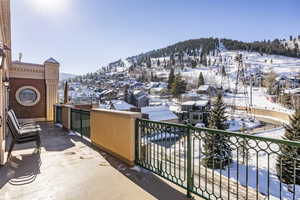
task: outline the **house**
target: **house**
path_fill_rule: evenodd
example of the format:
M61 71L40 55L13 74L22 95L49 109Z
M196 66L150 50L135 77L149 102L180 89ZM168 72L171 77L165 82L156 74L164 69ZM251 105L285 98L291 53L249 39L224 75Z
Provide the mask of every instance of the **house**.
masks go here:
M208 96L204 94L199 94L195 92L187 92L189 93L185 93L181 95L181 100L184 101L197 101L203 99L208 99Z
M210 108L210 101L208 100L199 100L197 101L188 101L181 104L181 111L177 114L179 114L179 117L182 122L186 122L191 124L194 125L198 123L203 123L207 125L208 121L209 112Z
M278 77L276 77L276 85L278 85L282 88L296 88L300 86L299 81L300 80L295 77L296 76L290 76L282 75Z
M122 100L111 100L110 103L109 108L111 109L123 111L129 111L133 108L136 107Z
M214 87L210 85L202 85L198 87L197 92L199 94L203 94L213 97L217 96L217 89Z
M134 106L139 107L139 108L144 107L149 105L149 98L147 93L141 90L138 90L134 91L131 95L131 102Z
M170 110L168 106L155 106L151 107L142 107L141 110L142 114L143 114L147 115L149 120L158 121L169 122L174 123L178 123L178 117Z

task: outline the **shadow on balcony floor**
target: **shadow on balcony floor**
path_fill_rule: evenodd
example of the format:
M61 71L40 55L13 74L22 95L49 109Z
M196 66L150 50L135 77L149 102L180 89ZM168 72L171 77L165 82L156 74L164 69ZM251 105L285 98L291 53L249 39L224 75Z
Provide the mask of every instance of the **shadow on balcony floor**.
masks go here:
M43 123L41 125L43 130L41 134L42 149L40 154L35 153L35 143L16 145L12 153L12 157L8 163L4 166L0 167L0 199L6 200L17 199L73 199L119 199L129 200L154 199L165 199L180 200L185 199L185 191L153 174L145 170L136 170L128 166L124 163L104 152L98 150L92 147L89 142L76 135L69 134L53 124ZM6 142L10 144L9 137Z

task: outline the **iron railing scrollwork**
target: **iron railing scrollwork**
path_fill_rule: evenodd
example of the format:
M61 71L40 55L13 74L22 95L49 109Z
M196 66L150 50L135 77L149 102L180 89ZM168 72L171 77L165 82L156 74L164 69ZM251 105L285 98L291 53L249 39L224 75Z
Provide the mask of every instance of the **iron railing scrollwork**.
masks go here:
M189 197L193 193L207 199L300 199L300 143L286 140L255 136L234 132L192 127L193 126L158 122L142 119L137 119L136 124L136 163L142 167L147 169L172 182L186 189ZM290 153L286 153L285 148L290 149Z

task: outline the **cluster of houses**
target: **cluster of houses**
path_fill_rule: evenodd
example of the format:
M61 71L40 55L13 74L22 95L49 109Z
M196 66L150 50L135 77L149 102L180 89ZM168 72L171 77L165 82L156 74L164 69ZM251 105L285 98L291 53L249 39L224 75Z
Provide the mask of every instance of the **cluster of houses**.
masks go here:
M141 112L146 119L165 122L180 123L189 123L194 125L199 124L207 124L207 119L211 104L210 101L210 97L216 96L217 91L214 87L207 85L200 86L197 91L190 91L183 94L181 99L175 99L167 92L168 83L161 81L156 81L148 82L138 81L120 70L116 70L112 73L111 71L104 74L98 80L92 79L77 81L73 80L69 81L69 94L71 102L84 104L82 103L90 104L94 107L124 111L130 111ZM60 96L63 97L63 89L60 89ZM89 84L82 84L82 82L87 83Z

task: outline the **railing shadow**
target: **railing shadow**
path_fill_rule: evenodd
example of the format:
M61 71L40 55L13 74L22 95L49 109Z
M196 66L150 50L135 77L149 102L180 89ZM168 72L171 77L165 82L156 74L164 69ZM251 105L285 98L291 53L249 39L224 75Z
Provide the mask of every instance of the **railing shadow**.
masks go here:
M11 157L10 161L6 163L7 164L0 168L0 189L6 184L8 183L16 186L28 184L34 182L38 174L40 174L40 168L41 164L40 153L34 153L32 154L23 154L16 157Z
M166 182L168 181L166 181L147 170L137 166L133 167L131 167L125 163L102 151L100 151L96 149L105 159L110 165L121 173L128 178L137 185L147 192L153 196L158 199L166 199L179 200L186 199L186 194L174 188L175 184L171 185Z

